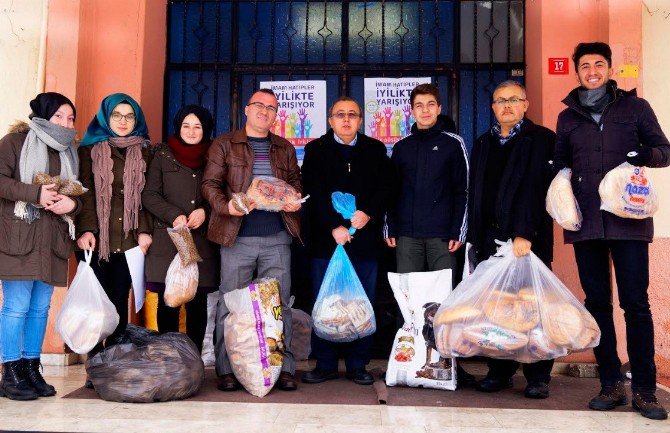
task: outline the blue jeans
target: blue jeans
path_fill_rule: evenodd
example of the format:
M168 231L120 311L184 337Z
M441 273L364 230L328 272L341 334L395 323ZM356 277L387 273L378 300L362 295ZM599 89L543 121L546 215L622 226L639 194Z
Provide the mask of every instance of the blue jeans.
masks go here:
M347 343L336 343L322 339L312 332L312 355L317 359L317 368L326 371L338 370L338 357L340 349L345 350L345 364L347 371L351 372L356 369L363 368L369 363L370 357L369 353L372 345L373 334ZM361 260L351 259L353 266L370 301L374 306L378 264L377 260ZM313 258L311 262L311 270L314 300L317 297L330 260L321 258Z
M15 361L22 358L33 359L39 359L45 334L50 303L54 287L41 281L12 281L2 280L3 300L2 310L0 318L0 345L2 361L7 362Z

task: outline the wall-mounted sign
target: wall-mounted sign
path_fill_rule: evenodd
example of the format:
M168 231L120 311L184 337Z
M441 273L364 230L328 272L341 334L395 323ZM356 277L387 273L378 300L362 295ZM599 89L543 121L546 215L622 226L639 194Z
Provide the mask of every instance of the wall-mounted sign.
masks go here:
M569 58L548 58L548 73L552 75L569 75Z

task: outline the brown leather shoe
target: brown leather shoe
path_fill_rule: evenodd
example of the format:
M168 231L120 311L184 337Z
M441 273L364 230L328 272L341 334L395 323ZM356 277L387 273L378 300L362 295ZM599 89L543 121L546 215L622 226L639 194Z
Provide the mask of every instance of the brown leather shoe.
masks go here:
M590 409L604 411L613 409L617 406L626 405L628 401L623 381L619 381L612 385L602 386L600 393L590 401L588 405Z
M216 387L221 391L227 391L225 392L234 391L241 389L241 385L234 375L233 373L223 375L219 378L219 382Z
M297 382L294 377L294 376L289 373L284 371L285 372L281 372L276 384L277 388L284 391L293 391L297 389Z
M635 410L639 411L641 415L647 418L657 420L664 420L668 418L668 412L658 401L654 393L646 392L633 392L632 405Z

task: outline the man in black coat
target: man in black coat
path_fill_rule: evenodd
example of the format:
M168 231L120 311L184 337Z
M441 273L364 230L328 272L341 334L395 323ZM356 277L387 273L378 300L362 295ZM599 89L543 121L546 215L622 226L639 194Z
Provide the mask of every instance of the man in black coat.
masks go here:
M553 227L551 219L545 210L545 197L553 172L551 167L556 135L548 129L535 124L524 116L529 105L523 85L512 80L501 83L494 89L492 107L496 120L491 130L479 137L473 147L470 164L470 178L468 208L468 240L472 245L470 256L476 264L488 258L496 252L497 246L495 240L506 241L512 238L514 254L518 257L526 255L532 250L547 266L551 265L553 254ZM477 389L486 392L495 392L512 386L512 377L520 365L517 361L488 359L489 372L486 377L477 384ZM547 398L549 394L549 383L553 360L523 365L523 372L528 383L524 395L529 398Z
M323 136L307 144L302 169L304 191L311 196L306 203L306 216L309 222L307 238L307 245L311 258L313 293L317 297L330 259L337 244L343 245L370 301L374 303L379 253L383 247L382 226L392 189L393 169L383 143L357 132L363 121L361 108L356 101L348 97L339 97L329 111L330 130ZM343 347L346 351L345 364L348 378L359 384L368 385L373 383L373 377L364 369L368 362L372 335L349 343L334 343L322 339L312 333L312 353L317 361L316 369L303 375L302 381L308 383L317 383L338 378L338 350ZM337 191L349 193L355 196L357 209L351 220L346 220L333 209L331 194ZM350 226L356 228L355 236L351 236L348 230Z
M645 417L655 419L667 419L667 412L656 400L656 368L654 360L654 330L647 292L649 281L649 244L653 239L653 218L637 219L622 218L600 209L599 185L606 173L626 161L635 166L664 167L670 165L670 145L647 101L637 97L634 90L629 92L617 88L616 82L610 79L612 74L611 49L607 44L600 42L578 44L573 55L577 79L580 85L562 101L568 106L559 116L557 125L556 168L568 167L572 168L572 187L583 216L582 228L576 232L564 231L565 242L573 244L582 288L586 295L585 306L594 317L601 330L600 344L594 351L600 374L601 392L589 402L589 408L596 410L610 410L627 402L617 347L613 316L610 257L615 271L620 304L625 313L627 344L632 376L633 406Z

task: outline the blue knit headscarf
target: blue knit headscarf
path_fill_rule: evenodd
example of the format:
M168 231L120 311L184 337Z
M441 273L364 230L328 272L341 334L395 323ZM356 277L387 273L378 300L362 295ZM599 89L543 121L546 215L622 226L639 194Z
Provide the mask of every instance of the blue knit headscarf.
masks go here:
M99 110L90 123L82 140L79 146L89 146L107 140L111 137L119 137L111 129L109 125L109 121L114 108L121 103L127 103L132 107L135 114L135 126L132 132L127 136L140 136L149 139L148 130L142 109L136 101L128 95L123 93L116 93L110 95L103 99Z

